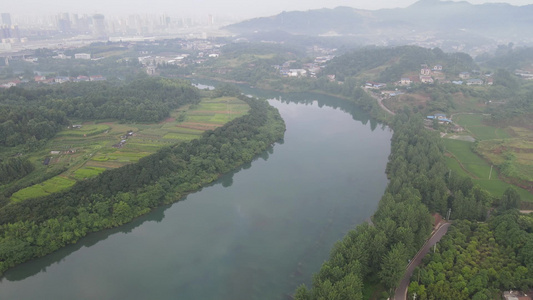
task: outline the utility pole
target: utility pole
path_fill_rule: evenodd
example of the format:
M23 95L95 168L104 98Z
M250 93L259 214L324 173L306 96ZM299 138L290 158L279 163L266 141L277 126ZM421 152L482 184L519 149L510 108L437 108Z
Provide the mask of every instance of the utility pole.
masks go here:
M493 165L491 165L491 167L489 175L489 181L491 179L491 175L493 167Z
M416 291L413 296L413 300L416 300L416 295L417 297Z
M450 207L447 213L446 220L448 220L449 222L451 212L451 208Z
M434 254L436 251L436 243L434 246Z

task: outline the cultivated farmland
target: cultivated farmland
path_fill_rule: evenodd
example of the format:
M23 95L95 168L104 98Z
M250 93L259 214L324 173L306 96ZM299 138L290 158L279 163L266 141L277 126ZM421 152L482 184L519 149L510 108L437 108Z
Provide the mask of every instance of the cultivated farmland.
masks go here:
M204 131L215 129L234 119L248 113L249 107L245 102L233 97L224 97L220 98L206 98L196 105L188 105L172 112L171 117L159 123L153 124L129 124L106 120L108 122L90 121L72 123L82 127L76 126L60 132L55 138L48 142L45 149L32 155L32 159L42 173L48 170L65 170L60 174L45 181L20 190L12 195L11 200L18 201L47 195L62 190L71 186L77 181L96 176L106 170L120 167L135 162L144 157L156 152L160 148L182 142L187 142L200 137Z

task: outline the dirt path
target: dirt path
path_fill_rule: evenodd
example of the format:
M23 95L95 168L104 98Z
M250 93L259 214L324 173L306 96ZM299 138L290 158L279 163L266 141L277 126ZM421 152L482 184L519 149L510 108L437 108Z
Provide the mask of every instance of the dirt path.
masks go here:
M387 108L382 102L383 99L381 97L377 96L370 92L366 89L364 89L366 93L376 100L381 108L387 112L392 115L395 115L395 113Z

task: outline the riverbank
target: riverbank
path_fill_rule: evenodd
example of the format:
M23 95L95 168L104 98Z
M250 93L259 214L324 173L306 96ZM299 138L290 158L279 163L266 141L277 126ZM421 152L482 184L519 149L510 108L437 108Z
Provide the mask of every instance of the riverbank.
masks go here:
M71 243L75 243L82 237L91 232L122 225L160 205L178 201L184 196L216 180L220 175L248 162L283 137L285 126L277 110L269 106L267 102L240 96L251 108L248 114L232 121L213 131L205 134L199 139L165 148L150 156L140 159L138 163L107 171L94 178L80 182L67 191L37 199L31 199L3 207L0 211L1 230L0 243L5 246L0 256L0 272L30 259L43 256ZM245 140L238 145L229 145L229 136Z
M156 286L159 299L172 299L178 293L181 299L238 299L244 295L258 299L280 299L290 295L299 284L311 282L312 274L318 270L337 240L356 224L363 223L374 211L387 183L384 172L387 158L390 154L391 129L376 122L350 102L315 94L268 94L269 103L279 111L287 127L284 140L235 172L231 172L198 192L189 194L185 200L163 208L158 208L133 222L101 233L90 234L74 245L68 246L51 255L25 264L6 272L0 287L0 299L67 299L84 298L84 286L91 285L92 298L107 299L127 298L133 300L151 298ZM245 90L247 94L264 95L261 91ZM49 289L60 285L63 289Z

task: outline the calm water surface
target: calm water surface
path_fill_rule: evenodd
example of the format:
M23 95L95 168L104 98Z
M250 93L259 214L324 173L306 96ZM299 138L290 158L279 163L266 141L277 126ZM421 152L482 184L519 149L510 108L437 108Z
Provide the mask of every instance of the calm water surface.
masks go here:
M372 215L387 183L384 172L392 134L389 129L373 121L350 104L330 97L311 94L279 94L254 91L262 97L271 98L270 103L278 108L287 125L285 139L263 154L250 164L221 178L218 182L170 206L160 208L122 227L89 235L77 244L65 248L50 255L19 266L7 272L0 282L0 299L285 299L302 283L309 284L313 275L327 257L333 244L349 230Z

